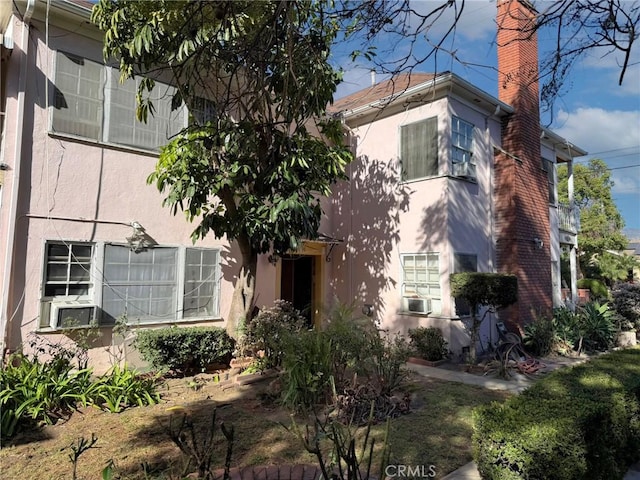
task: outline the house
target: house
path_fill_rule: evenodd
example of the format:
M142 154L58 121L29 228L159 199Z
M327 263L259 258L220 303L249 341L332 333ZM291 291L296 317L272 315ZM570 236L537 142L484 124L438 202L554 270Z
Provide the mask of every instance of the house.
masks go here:
M569 252L572 273L570 302L577 300L576 281L577 211L557 201L556 165L561 162L569 165L569 181L572 186L572 158L587 153L539 124L537 37L518 38L525 26L535 20L534 8L527 1L498 0L498 44L499 98L494 98L453 73L402 75L337 101L331 108L342 117L354 144L356 159L350 167L350 183L337 190L334 200L334 235L347 241L337 249L343 261L333 263L332 281L344 300L356 298L359 303L369 305L384 327L401 332L416 326L437 326L443 331L452 351L459 352L470 342L463 322L470 312L450 297L449 274L468 271L513 273L519 278L519 303L500 317L515 330L568 300L561 295L560 257L563 249ZM481 334L484 347L496 340L492 317Z
M449 273L463 271L498 271L518 274L521 302L505 318L518 325L533 318L531 308L542 312L562 303L559 261L562 244L570 250L574 276L577 224L571 207L556 203L555 165L587 153L539 125L536 82L522 77L533 74L538 59L535 39L516 43L500 37L500 98L495 98L454 74L413 74L384 82L334 103L333 112L342 116L357 158L349 169L350 180L337 185L333 197L324 200L323 234L280 260L264 255L259 259L255 301L260 307L282 297L307 310L311 321L320 323L323 309L336 299L353 304L378 320L383 327L402 332L419 325L437 325L443 330L453 351L459 352L470 342L462 324L469 311L450 297ZM64 327L97 321L102 335L90 353L93 366L106 369L111 355L122 341L112 332L116 321L126 321L132 329L174 325L224 325L231 300L239 255L235 246L224 239L191 240L192 225L162 207L162 195L145 181L155 165L158 148L188 123L189 114L184 108L172 111L168 102L173 86L159 82L155 88L157 114L146 124L135 122L135 81L119 84L117 69L102 61L102 34L89 23L91 3L84 0L26 0L0 3L2 105L0 159L0 327L3 349L15 350L35 334L55 342L73 342L73 332ZM527 1L499 1L499 21L531 21L532 11ZM137 364L137 353L126 346L125 352L128 362ZM497 337L490 327L484 333L484 345ZM210 115L205 103L194 115Z

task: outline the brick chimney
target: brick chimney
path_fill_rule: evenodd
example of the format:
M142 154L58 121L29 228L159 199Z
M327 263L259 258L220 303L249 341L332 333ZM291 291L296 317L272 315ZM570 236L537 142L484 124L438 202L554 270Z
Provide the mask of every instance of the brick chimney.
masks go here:
M532 30L537 13L528 0L497 0L498 85L499 99L512 106L516 111L502 122L502 152L495 156L495 185L497 252L497 263L499 272L516 274L518 278L518 304L506 311L505 320L514 328L520 328L534 319L536 315L549 312L552 308L552 289L551 260L549 243L550 231L547 177L541 166L537 35Z

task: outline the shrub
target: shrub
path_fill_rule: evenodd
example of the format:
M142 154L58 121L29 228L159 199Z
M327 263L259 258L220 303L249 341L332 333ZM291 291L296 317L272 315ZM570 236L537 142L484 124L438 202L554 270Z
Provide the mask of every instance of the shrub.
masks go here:
M584 278L577 281L577 287L583 289L589 289L592 299L597 300L606 300L609 296L609 292L607 287L602 281L595 279L588 278Z
M629 465L635 461L640 447L640 349L629 349L604 355L579 366L554 372L518 396L511 398L502 404L494 403L474 410L473 455L483 478L504 479L541 479L576 480L585 478L602 479L622 478Z
M330 389L332 382L332 357L333 351L330 337L324 332L317 330L301 331L298 335L291 336L282 359L283 373L282 379L283 385L283 391L282 404L289 409L296 411L307 411L317 404L326 402L330 393Z
M400 386L400 384L404 378L404 373L402 367L408 359L411 353L411 348L406 340L400 334L392 335L387 334L383 335L377 332L375 334L367 336L369 344L367 348L368 355L364 362L365 373L371 382L373 382L381 395L389 395Z
M476 363L476 346L479 339L480 327L485 316L477 318L478 307L483 305L494 311L509 306L517 301L517 276L494 273L466 272L450 274L451 297L466 301L470 307L472 318L470 341L470 361Z
M569 345L573 348L577 343L579 339L578 326L578 315L566 307L562 307L554 309L554 316L553 320L554 330L559 340Z
M222 328L214 327L191 327L187 328L170 327L157 329L138 330L134 344L144 360L150 362L152 368L162 371L172 371L185 374L192 371L203 371L208 365L218 363L228 363L234 350L235 342Z
M447 343L444 339L440 329L433 327L420 327L415 329L409 330L410 344L419 356L425 360L434 361L442 360L448 354Z
M247 324L245 342L244 347L255 354L259 351L264 351L262 367L267 368L277 367L281 365L285 349L290 340L291 335L296 335L307 329L307 319L287 301L277 299L272 307L261 310L257 316Z
M89 391L91 387L91 369L74 370L68 350L58 348L47 361L40 361L37 355L31 358L19 353L11 355L0 373L0 403L2 438L11 438L15 433L19 425L36 425L42 423L51 424L60 419L68 418L78 403L86 405L89 401Z
M631 324L627 327L633 327L636 331L640 330L640 284L624 283L618 283L612 288L613 306L614 310Z
M536 356L545 356L550 354L554 348L556 336L554 322L552 319L544 318L540 318L532 323L525 325L524 332L523 343L530 353Z
M114 365L107 374L100 377L93 386L91 396L91 403L106 409L113 413L118 413L129 407L136 406L156 405L160 400L160 396L156 389L157 382L157 378L139 375L136 371L126 366L122 367L118 365Z
M580 335L582 338L582 345L589 350L608 350L613 344L617 330L613 312L606 303L602 305L596 302L591 302L579 308L578 314L579 318L578 326Z

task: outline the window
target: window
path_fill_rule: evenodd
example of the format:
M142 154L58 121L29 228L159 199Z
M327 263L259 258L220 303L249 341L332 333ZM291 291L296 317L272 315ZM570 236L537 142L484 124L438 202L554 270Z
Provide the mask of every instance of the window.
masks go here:
M118 317L125 314L132 319L136 318L145 321L155 320L159 321L176 319L177 259L177 248L153 248L136 253L127 246L113 245L106 245L104 256L104 280L102 304L103 310L109 321L113 321Z
M553 161L542 158L542 169L547 175L548 186L549 198L549 202L552 206L556 204L556 197L555 174L555 165Z
M123 84L119 83L120 70L58 51L56 55L54 107L52 113L51 127L53 132L69 134L97 141L129 146L149 150L157 150L160 146L165 144L185 126L186 109L171 110L171 100L176 88L157 82L151 96L155 111L153 115L149 114L146 123L136 120L136 94L140 79L129 79Z
M400 134L402 174L402 180L410 180L428 177L438 175L438 130L437 117L433 117L428 119L414 123L402 126Z
M429 311L435 313L442 313L439 266L439 257L438 253L428 253L426 254L407 254L402 256L402 289L403 303L402 310L407 311L421 313L426 313ZM422 309L415 301L421 299L429 300L428 310L425 303Z
M468 254L454 253L454 262L453 271L454 273L473 272L477 272L477 255L473 254ZM464 299L455 299L455 311L457 316L468 316L471 312L469 304Z
M130 320L138 320L142 322L153 322L172 321L182 318L216 318L219 314L219 251L211 249L163 247L152 248L136 253L127 246L115 245L106 245L104 256L104 279L102 305L105 317L112 322L119 316L126 314Z
M189 318L207 316L217 316L218 312L218 291L217 287L218 281L218 268L219 262L218 251L192 248L186 249L186 262L184 286L184 297L183 316Z
M89 296L92 287L91 276L91 268L93 253L93 245L84 243L48 243L46 247L46 263L44 287L44 297Z
M473 154L473 134L474 126L471 124L457 117L453 116L452 119L452 158L454 163L470 162Z
M452 116L452 149L451 153L452 163L452 172L453 176L468 177L476 178L475 165L472 161L473 151L473 138L474 126L458 117Z
M62 320L72 317L78 325L86 325L90 319L95 319L104 324L113 324L118 317L125 315L132 321L144 323L157 322L172 322L182 319L219 318L219 270L220 256L218 249L174 247L156 247L137 252L124 245L50 242L46 245L43 290L43 305L40 323L40 328L59 328L64 326ZM93 283L94 271L98 273L102 286L96 290Z

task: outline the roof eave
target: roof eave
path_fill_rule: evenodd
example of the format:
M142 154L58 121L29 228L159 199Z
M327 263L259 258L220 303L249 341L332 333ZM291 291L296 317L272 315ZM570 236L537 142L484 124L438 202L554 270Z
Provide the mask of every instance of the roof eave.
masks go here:
M495 115L500 117L513 113L514 109L509 105L499 100L476 87L463 79L452 73L448 73L436 77L432 80L424 82L409 88L397 95L391 95L352 109L347 109L336 113L346 120L359 117L378 110L381 108L408 98L414 95L440 87L449 83L470 93L476 97L492 106Z

